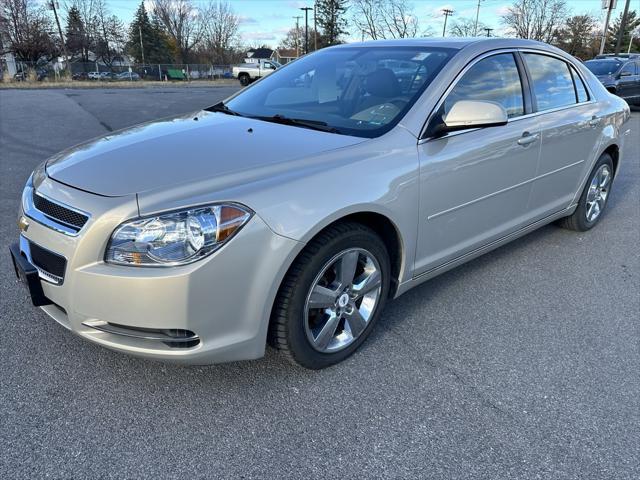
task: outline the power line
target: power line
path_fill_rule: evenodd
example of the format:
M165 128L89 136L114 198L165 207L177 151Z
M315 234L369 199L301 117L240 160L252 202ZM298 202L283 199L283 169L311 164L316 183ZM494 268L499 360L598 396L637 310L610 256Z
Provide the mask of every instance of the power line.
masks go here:
M448 9L442 9L443 14L445 17L442 36L444 37L446 32L446 30L447 20L449 16L453 15L454 11L451 9L446 8Z
M314 9L311 7L301 7L300 10L303 10L305 14L305 54L308 54L309 50L308 39L308 12Z

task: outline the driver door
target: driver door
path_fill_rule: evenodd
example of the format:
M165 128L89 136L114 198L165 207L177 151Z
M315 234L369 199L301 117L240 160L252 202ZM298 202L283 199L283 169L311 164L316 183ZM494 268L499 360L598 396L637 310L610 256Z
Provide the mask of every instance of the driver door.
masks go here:
M527 224L530 220L527 205L538 163L541 144L538 121L535 116L523 117L530 112L529 98L524 95L520 69L513 53L500 53L480 59L467 70L446 96L434 119L439 123L458 100L479 100L496 102L504 107L509 117L508 125L451 132L441 137L429 138L419 144L420 178L420 212L415 274L424 273L510 233Z

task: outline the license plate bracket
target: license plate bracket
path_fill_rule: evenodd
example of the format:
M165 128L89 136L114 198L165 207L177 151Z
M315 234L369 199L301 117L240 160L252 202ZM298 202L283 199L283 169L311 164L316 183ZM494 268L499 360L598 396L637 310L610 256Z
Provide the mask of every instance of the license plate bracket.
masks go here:
M40 277L37 268L29 262L27 258L22 254L18 243L13 243L9 248L15 272L19 281L25 285L29 293L34 306L41 306L53 304L44 294Z

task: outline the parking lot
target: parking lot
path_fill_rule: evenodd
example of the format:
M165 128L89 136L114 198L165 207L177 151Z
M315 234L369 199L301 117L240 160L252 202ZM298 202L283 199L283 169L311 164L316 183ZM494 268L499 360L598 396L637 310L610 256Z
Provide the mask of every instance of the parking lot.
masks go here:
M21 189L31 170L49 155L81 141L141 122L209 106L236 91L236 87L164 88L134 89L0 90L0 361L0 478L313 478L483 478L630 479L640 476L640 111L631 118L632 138L603 220L592 232L576 233L548 226L414 289L390 304L372 336L354 356L334 368L315 372L292 366L270 348L262 360L203 367L179 367L125 356L83 341L31 306L12 271L7 246L18 238L16 221Z

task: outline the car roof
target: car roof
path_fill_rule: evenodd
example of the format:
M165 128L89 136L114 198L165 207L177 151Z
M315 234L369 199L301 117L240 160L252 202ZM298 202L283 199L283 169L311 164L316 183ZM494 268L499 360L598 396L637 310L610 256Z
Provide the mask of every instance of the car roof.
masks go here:
M330 48L371 47L379 47L392 46L399 47L403 46L422 47L432 47L451 48L460 50L470 45L484 46L488 49L523 47L535 47L539 48L554 49L549 45L538 41L522 39L491 37L454 37L432 38L429 37L425 38L396 39L380 40L375 40L337 45Z

